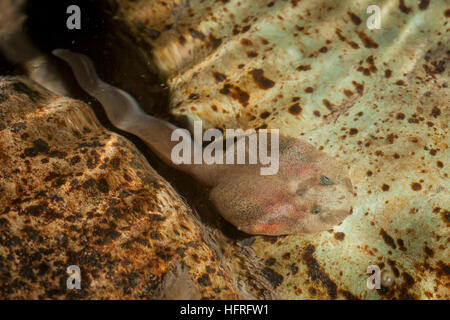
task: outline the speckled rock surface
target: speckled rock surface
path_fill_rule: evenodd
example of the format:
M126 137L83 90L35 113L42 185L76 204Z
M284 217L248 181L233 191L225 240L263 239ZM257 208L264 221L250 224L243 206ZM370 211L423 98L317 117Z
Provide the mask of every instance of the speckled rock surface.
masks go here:
M229 240L224 247L229 263L240 280L250 284L258 270L271 282L280 297L292 299L450 299L449 214L450 197L448 189L449 131L449 3L443 0L426 1L396 0L376 1L381 8L381 30L369 30L366 26L368 1L211 1L109 1L116 17L123 24L140 51L144 51L160 75L165 78L170 89L172 113L177 116L187 116L190 121L201 119L205 127L236 128L278 128L284 134L300 137L343 162L349 170L357 199L351 216L332 230L313 236L250 237L240 241ZM394 283L379 290L366 289L368 265L376 265L393 276Z
M134 145L126 139L103 128L87 105L79 101L54 95L27 79L19 77L1 77L0 82L0 298L5 299L142 299L165 298L198 299L202 298L231 299L241 297L228 270L221 261L215 241L200 225L192 212L172 187L155 172ZM72 264L81 268L81 290L66 290L67 276L66 270Z

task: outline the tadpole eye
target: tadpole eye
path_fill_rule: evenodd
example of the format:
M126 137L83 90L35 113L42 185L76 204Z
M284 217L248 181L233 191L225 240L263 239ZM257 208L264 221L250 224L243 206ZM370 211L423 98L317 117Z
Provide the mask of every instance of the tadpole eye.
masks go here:
M319 183L322 185L332 185L333 183L330 178L327 177L323 175L321 175L319 179Z
M310 212L313 214L319 214L322 210L322 208L318 205L313 205L311 208Z

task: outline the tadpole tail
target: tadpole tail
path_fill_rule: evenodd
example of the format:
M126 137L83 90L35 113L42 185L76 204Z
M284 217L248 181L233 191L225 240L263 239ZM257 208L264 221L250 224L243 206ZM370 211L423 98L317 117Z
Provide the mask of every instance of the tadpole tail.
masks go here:
M174 164L171 158L172 151L174 146L179 143L171 140L173 130L180 129L166 121L154 117L145 113L141 108L138 102L129 94L123 90L106 83L99 78L97 74L92 60L83 54L76 53L63 49L55 49L53 54L68 63L73 71L75 77L81 88L100 102L104 109L109 119L114 126L124 131L134 134L140 138L167 164L177 169L187 172L199 180L206 181L210 180L211 173L212 169L199 165L185 164ZM181 130L182 137L193 145L195 150L201 150L201 146L197 145L191 138L187 130Z
M123 90L108 84L101 80L98 76L93 63L90 58L82 54L63 49L56 49L51 53L68 63L72 70L78 83L82 89L95 98L101 103L108 117L112 124L120 129L127 131L132 124L129 123L131 119L145 114L140 107L137 101L129 94Z

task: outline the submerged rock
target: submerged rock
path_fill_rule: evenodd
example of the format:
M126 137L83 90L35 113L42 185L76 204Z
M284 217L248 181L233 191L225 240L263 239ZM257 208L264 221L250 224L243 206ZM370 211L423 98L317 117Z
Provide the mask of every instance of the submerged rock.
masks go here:
M284 134L302 138L345 164L349 169L356 197L353 214L337 227L315 236L253 237L244 248L231 240L223 246L229 262L238 278L257 292L258 286L250 286L255 275L260 274L273 284L278 295L284 298L347 299L411 298L430 299L449 299L449 265L447 242L449 222L448 161L450 157L448 145L449 102L448 79L449 43L446 37L449 7L446 1L381 1L381 29L369 30L366 25L368 1L270 1L171 1L125 1L105 0L111 6L115 19L134 42L133 50L146 53L148 70L155 71L165 79L171 91L171 112L178 117L186 116L192 122L201 119L205 128L277 128ZM393 275L389 286L377 291L366 288L367 269L372 264ZM269 265L257 265L261 259ZM238 258L244 252L245 259Z
M88 106L82 102L52 94L33 82L23 77L2 77L0 81L0 298L5 299L61 299L65 298L86 299L198 299L202 298L229 299L242 297L229 272L222 262L211 235L202 227L191 210L169 184L152 169L144 157L130 141L101 127ZM81 273L81 290L67 289L67 281L69 275L66 271L70 265L79 266Z

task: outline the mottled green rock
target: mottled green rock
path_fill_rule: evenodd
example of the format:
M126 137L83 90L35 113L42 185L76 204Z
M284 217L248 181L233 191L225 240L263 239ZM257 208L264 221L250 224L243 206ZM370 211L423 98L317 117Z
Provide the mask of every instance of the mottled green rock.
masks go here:
M152 169L145 158L130 141L107 130L99 124L91 109L81 101L55 95L24 77L0 77L0 299L194 299L207 298L234 299L242 297L232 277L218 255L210 235L197 220L191 210L172 187ZM69 275L66 271L73 264L81 269L81 290L68 290L66 284Z
M202 119L205 127L236 128L278 128L284 134L303 138L347 165L357 198L352 216L331 231L311 236L291 236L278 238L256 237L244 242L247 260L243 265L237 257L243 249L232 244L225 249L231 265L241 280L252 284L252 275L259 273L273 283L280 297L310 299L360 298L365 299L396 298L449 299L449 255L448 246L449 222L448 143L449 103L448 76L449 46L448 35L450 6L445 0L426 1L396 0L376 1L381 8L381 30L369 30L366 25L368 1L211 1L110 1L116 8L115 14L160 75L167 80L171 93L171 112L178 117L187 116L190 121ZM376 265L394 275L394 284L382 290L367 290L368 265ZM259 259L272 259L270 266L252 265Z

